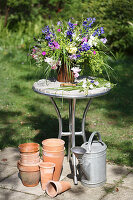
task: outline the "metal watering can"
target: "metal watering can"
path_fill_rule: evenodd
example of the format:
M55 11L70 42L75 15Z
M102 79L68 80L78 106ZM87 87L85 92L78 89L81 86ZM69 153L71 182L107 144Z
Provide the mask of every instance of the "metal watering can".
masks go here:
M81 173L81 183L86 186L91 187L95 187L103 185L106 181L106 151L107 147L105 143L102 142L101 136L99 132L93 132L90 137L88 142L87 142L80 146L82 147L76 147L72 148L72 151L78 159L80 167ZM93 139L96 134L98 136L98 140L93 140Z

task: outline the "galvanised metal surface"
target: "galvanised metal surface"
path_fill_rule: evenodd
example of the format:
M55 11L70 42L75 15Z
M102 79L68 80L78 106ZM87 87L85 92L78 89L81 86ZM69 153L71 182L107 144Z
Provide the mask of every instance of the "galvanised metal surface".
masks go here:
M100 134L97 132L93 132L90 137L88 142L84 143L81 147L85 149L86 151L82 158L82 163L80 163L81 169L82 170L81 183L89 187L94 187L102 185L106 182L106 151L107 147L105 143L103 143ZM93 140L93 139L95 135L97 135L99 139L100 140Z

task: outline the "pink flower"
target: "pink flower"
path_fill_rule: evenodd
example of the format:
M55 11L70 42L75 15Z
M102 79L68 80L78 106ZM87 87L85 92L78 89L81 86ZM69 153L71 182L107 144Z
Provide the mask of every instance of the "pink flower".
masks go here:
M74 76L74 78L77 78L79 75L79 73L75 73Z
M57 29L57 32L61 32L61 29Z
M96 53L94 50L93 52L94 56Z
M82 43L85 42L87 42L87 38L85 36L82 41Z
M44 52L43 50L42 55L45 56L46 54L45 50Z
M79 76L79 72L82 70L78 68L80 67L73 67L71 70L73 71L75 79L76 78Z
M54 70L58 68L56 67L58 66L54 65L50 68Z
M76 26L77 26L77 24L73 24Z
M55 49L60 49L60 45L57 43L59 42L53 41L52 44L48 44L49 47L54 50Z

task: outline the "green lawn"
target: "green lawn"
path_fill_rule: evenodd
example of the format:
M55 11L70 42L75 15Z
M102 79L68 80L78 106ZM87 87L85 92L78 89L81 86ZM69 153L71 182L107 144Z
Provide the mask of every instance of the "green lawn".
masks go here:
M33 92L32 87L33 83L43 77L43 74L39 77L32 66L29 66L29 62L27 60L27 54L24 50L20 48L12 50L10 49L0 48L0 149L9 146L13 146L17 147L20 143L29 142L38 142L41 146L41 141L47 138L58 136L58 120L53 106L49 98ZM112 162L133 167L133 99L133 57L126 57L118 60L114 64L115 69L119 75L119 80L118 84L108 95L100 97L94 99L87 114L86 121L86 130L87 138L89 138L90 133L96 130L100 132L103 140L108 145L107 154L107 159ZM56 99L56 101L61 110L61 113L63 118L64 130L67 130L68 122L68 101L64 99L62 107L62 100ZM87 100L77 100L76 109L76 129L80 130L83 108L84 110ZM80 136L76 140L77 145L82 144ZM65 139L65 140L67 144L67 139Z

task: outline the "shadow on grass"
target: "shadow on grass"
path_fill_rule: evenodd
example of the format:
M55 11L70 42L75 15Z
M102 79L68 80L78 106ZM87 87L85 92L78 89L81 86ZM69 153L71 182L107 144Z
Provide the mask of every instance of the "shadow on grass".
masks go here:
M21 115L21 112L20 112L4 111L0 110L0 126L1 124L0 131L0 149L3 149L4 147L11 146L17 146L17 144L15 140L14 141L13 137L16 132L16 131L12 126L11 121L10 123L9 118L17 115L17 116Z
M44 111L43 111L37 107L39 106L31 105L27 105L28 110L31 111L31 110L37 114L35 116L31 116L26 118L26 121L31 124L32 128L37 132L36 136L34 137L34 141L39 143L41 146L43 140L49 138L58 138L59 130L59 124L57 116L55 116L52 114L46 114L44 109ZM63 132L68 132L69 130L69 119L66 117L62 119L63 125ZM81 131L81 126L82 120L78 118L75 119L76 131ZM83 143L82 136L76 136L76 145L79 146ZM65 142L66 152L68 149L68 137L64 137L66 136L62 137L62 138ZM53 108L52 102L51 105ZM89 134L90 133L86 134L89 135ZM87 139L89 137L88 135ZM56 115L56 112L55 113Z

